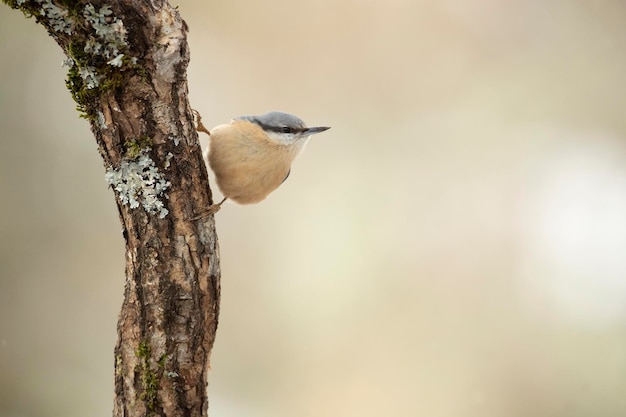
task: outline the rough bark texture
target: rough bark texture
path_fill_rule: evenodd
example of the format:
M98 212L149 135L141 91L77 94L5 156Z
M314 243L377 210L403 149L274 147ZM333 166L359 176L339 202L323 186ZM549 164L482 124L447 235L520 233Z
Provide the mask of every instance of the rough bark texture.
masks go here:
M35 17L72 59L67 83L82 112L89 120L103 158L109 181L114 188L126 245L126 283L124 300L118 324L118 340L115 350L115 391L114 416L207 416L207 373L218 320L220 287L218 247L213 216L192 222L194 216L212 203L208 180L187 96L186 70L189 58L185 23L167 1L132 0L90 1L33 0L19 1L2 1Z

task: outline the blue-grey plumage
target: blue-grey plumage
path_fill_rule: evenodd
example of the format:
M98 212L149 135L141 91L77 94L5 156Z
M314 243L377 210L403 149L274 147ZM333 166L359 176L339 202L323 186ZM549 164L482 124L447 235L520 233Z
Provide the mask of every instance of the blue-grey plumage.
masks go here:
M307 127L301 119L291 114L273 111L259 116L243 116L233 119L230 123L218 126L210 131L210 145L208 153L205 157L214 173L218 187L224 196L224 201L212 206L214 213L227 198L241 204L252 204L263 200L285 180L289 174L292 162L301 151L311 136L329 129L329 127ZM198 117L198 130L206 132Z

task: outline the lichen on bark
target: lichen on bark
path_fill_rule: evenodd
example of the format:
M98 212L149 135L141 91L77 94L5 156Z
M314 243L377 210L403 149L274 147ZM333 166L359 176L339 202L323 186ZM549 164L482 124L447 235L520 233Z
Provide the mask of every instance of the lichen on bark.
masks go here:
M219 315L220 279L218 245L213 217L196 220L194 215L212 204L212 198L188 99L186 73L189 57L186 25L175 8L166 1L129 0L93 1L47 0L3 0L7 5L35 18L67 54L68 75L67 84L79 110L89 122L115 192L126 250L126 280L123 305L118 321L118 341L114 351L115 383L114 416L207 416L207 373ZM145 193L142 187L153 187L153 193Z

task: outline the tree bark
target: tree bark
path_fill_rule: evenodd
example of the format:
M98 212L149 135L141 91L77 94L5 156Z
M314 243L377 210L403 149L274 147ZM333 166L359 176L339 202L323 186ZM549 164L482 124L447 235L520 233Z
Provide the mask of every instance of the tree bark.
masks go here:
M118 323L118 341L115 347L115 385L114 416L206 416L208 403L206 388L210 354L214 342L219 313L220 279L218 245L213 216L194 221L194 214L201 212L213 202L187 95L186 69L189 61L186 24L167 1L149 0L72 1L68 0L3 0L8 5L36 18L68 55L68 86L83 116L89 120L106 168L106 178L114 190L126 245L126 280L124 300Z

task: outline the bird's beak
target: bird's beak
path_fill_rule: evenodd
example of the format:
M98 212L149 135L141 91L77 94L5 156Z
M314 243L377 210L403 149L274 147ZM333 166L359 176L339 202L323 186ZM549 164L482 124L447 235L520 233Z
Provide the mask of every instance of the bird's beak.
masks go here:
M309 129L308 127L304 133L307 135L311 135L323 132L331 128L329 127L310 127Z

